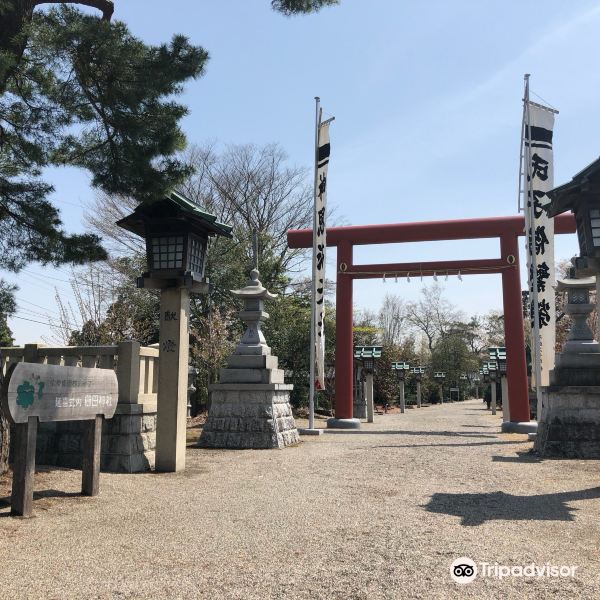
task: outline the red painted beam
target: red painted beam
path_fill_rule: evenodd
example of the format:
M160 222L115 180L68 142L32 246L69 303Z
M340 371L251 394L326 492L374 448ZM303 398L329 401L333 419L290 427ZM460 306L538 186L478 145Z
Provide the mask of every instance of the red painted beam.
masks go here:
M441 276L447 274L455 275L460 271L463 275L490 273L500 273L504 270L513 267L506 259L479 259L444 261L412 263L349 265L345 274L349 275L356 279L380 278L384 274L389 276L400 275L405 276L409 273L415 277L422 275L431 276L435 273Z
M327 246L337 246L341 241L355 245L450 240L490 238L499 237L503 235L524 235L524 216L514 216L468 219L388 224L381 224L327 228ZM287 231L289 248L312 248L312 229ZM564 213L554 218L556 234L572 233L576 231L575 220L572 213Z

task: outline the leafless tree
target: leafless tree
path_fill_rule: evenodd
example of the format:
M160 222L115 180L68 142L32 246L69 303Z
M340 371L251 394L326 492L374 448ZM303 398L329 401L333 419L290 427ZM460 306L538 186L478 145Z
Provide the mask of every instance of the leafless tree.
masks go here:
M193 146L185 153L185 160L195 168L195 174L180 186L180 192L215 215L219 220L233 225L235 238L245 245L250 259L252 231L258 232L259 259L265 252L277 260L284 271L295 270L304 254L305 250L289 250L286 233L289 229L310 227L312 223L312 184L307 169L287 165L287 156L280 146L273 144L260 147L252 144L228 147L220 154L215 142L201 146ZM98 194L83 217L92 231L102 236L113 255L143 254L144 242L140 238L121 229L115 223L135 208L136 202L131 198Z
M399 345L408 332L409 324L407 318L405 302L399 296L391 294L386 294L379 312L379 326L381 330L381 340L384 345Z
M312 225L312 185L307 168L287 166L287 155L279 145L273 144L260 147L253 144L230 146L221 154L217 153L215 143L202 148L192 147L187 154L189 163L195 167L196 175L182 185L183 193L216 214L220 220L233 224L235 234L241 239L248 239L251 232L258 231L259 258L265 252L277 258L283 270L293 269L304 252L300 250L289 251L287 244L287 230L308 227Z
M63 295L55 288L55 298L58 310L58 316L46 315L52 334L51 338L43 340L51 343L58 343L64 345L72 344L73 333L83 330L84 326L99 330L106 316L107 311L116 299L119 280L119 272L108 263L99 263L78 269L72 269L70 277L70 284L74 298L74 303L64 299ZM99 339L94 343L100 343Z
M453 305L442 296L444 290L439 284L435 283L429 286L424 286L422 290L422 299L417 302L411 302L406 304L406 319L412 326L418 330L425 336L429 350L433 350L435 344L438 339L446 334L455 322L459 321L460 315Z

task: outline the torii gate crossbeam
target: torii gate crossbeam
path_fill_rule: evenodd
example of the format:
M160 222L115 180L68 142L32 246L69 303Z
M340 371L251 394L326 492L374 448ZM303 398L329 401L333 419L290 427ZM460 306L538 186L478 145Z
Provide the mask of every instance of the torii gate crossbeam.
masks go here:
M524 235L524 216L503 217L328 228L327 233L327 247L337 246L336 327L336 368L335 413L337 419L351 419L353 415L353 338L352 283L354 279L378 278L385 274L389 276L413 274L414 276L440 274L469 274L500 273L502 277L505 341L507 352L507 372L510 418L512 422L529 422L529 407L520 279L518 237ZM352 248L356 245L471 239L499 238L501 258L413 263L354 265ZM288 230L288 243L290 248L312 248L312 230ZM576 232L575 219L570 212L554 218L556 235Z

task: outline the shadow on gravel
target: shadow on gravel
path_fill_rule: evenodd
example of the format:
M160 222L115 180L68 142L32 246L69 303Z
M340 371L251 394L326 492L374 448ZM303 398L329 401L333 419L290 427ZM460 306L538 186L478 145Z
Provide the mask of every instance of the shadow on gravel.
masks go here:
M491 432L467 432L445 431L425 431L403 430L387 430L367 431L363 430L341 429L337 430L333 429L326 429L324 433L338 435L386 435L391 434L421 436L439 436L462 437L470 437L496 438L499 436L489 433Z
M476 446L499 445L509 444L513 445L516 444L531 443L526 440L522 441L500 441L478 442L457 443L421 444L409 444L387 445L371 446L374 448L405 448L428 447L461 447Z
M543 460L538 456L529 452L523 452L521 453L517 453L517 456L506 456L498 455L492 456L492 462L518 463L539 463Z
M586 500L592 500L600 498L600 487L596 487L585 490L526 496L520 496L499 492L475 494L457 494L437 493L433 494L428 504L422 507L430 512L460 517L462 526L477 526L493 520L540 520L573 521L576 508L568 507L567 502Z
M53 489L46 489L48 490L34 491L33 496L34 501L47 498L55 498L82 497L82 492L69 492ZM0 509L6 508L10 509L11 501L11 496L0 498ZM10 516L10 513L0 513L0 517Z

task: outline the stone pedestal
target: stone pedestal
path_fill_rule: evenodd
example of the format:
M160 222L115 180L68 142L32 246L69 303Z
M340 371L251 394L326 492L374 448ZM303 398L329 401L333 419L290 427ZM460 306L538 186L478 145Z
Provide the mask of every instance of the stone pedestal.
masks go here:
M156 404L118 404L116 412L112 419L104 420L102 432L101 459L101 472L134 473L147 471L154 467L155 460L156 428ZM36 462L40 464L79 469L82 464L82 442L84 421L67 421L66 422L44 423L39 424L36 448Z
M269 315L264 310L264 300L277 297L263 288L258 278L258 270L252 270L250 280L245 288L231 293L244 300L244 309L239 313L246 326L246 330L240 342L228 360L227 368L221 369L219 383L209 386L212 400L209 414L198 443L199 447L210 448L255 449L280 448L299 443L299 438L289 401L289 394L293 386L284 384L284 371L278 368L278 358L272 355L261 330L262 324Z
M405 389L404 380L400 381L400 407L401 413L405 413Z
M508 382L507 377L503 375L501 378L502 408L503 417L503 421L507 421L510 422L510 412L508 392Z
M549 457L578 458L600 458L600 348L587 324L587 318L593 307L589 300L589 290L595 289L595 278L577 279L570 278L558 282L557 288L562 291L566 290L568 298L565 311L572 316L574 321L567 340L561 353L556 356L555 368L550 373L550 386L542 390L542 412L533 449L542 456Z

